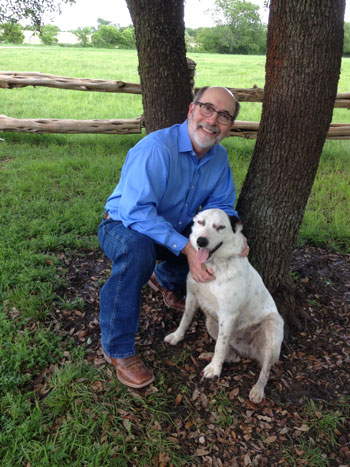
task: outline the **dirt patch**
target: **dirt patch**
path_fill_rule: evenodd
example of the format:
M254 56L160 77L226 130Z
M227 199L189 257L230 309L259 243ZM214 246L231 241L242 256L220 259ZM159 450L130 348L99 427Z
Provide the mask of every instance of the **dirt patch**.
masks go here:
M266 398L258 407L249 401L248 394L258 375L259 370L254 362L248 360L224 365L222 376L216 380L204 380L201 372L206 364L197 357L203 352L213 351L214 343L207 333L202 314L197 313L184 342L170 348L163 343L164 336L177 327L182 315L166 308L159 296L146 286L143 291L143 301L137 347L140 354L157 375L165 375L167 392L174 394L175 405L179 415L176 419L177 432L173 434L174 426L168 428L187 453L198 457L198 465L268 465L312 465L305 452L305 443L321 451L325 457L325 465L350 466L350 424L349 420L350 356L350 255L342 255L314 247L295 249L292 269L303 290L304 306L312 318L307 328L291 337L289 344L283 347L280 362L274 366L266 390ZM98 322L99 290L110 274L110 262L99 252L80 252L71 256L61 256L68 286L59 292L73 306L57 309L51 316L59 333L72 339L76 345L84 345L89 351L88 361L101 367L100 332ZM332 430L318 429L326 414L335 414L344 421ZM318 409L306 416L307 400L313 401ZM217 403L219 398L227 400L230 404ZM203 434L197 426L207 426ZM300 447L289 453L291 445ZM292 455L293 463L289 464L288 455ZM174 405L168 410L173 413Z

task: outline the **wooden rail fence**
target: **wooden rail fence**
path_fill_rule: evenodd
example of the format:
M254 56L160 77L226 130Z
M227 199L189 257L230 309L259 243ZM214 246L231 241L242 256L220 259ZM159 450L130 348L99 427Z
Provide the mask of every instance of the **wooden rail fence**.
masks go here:
M114 134L134 134L141 133L144 126L143 116L133 119L83 120L59 119L17 119L0 114L0 131L24 132L29 133L91 133ZM22 72L0 71L0 88L5 89L22 88L28 86L38 86L83 91L141 94L141 86L137 83L129 83L122 81L74 78L58 76L36 72ZM240 102L263 102L264 93L262 88L254 87L252 88L229 88L235 95ZM247 138L256 138L259 128L259 123L242 121L237 120L229 135ZM338 124L331 124L327 135L327 139L350 139L350 124L342 123ZM350 109L350 93L337 94L335 108ZM188 58L188 63L193 91L196 92L198 88L194 88L195 63Z

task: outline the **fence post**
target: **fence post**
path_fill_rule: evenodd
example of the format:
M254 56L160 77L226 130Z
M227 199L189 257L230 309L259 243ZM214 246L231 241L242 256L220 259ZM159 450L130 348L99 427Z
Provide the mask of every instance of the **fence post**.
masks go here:
M186 57L190 80L191 88L192 99L194 97L195 93L195 86L194 79L196 67L196 63L191 59L187 57Z

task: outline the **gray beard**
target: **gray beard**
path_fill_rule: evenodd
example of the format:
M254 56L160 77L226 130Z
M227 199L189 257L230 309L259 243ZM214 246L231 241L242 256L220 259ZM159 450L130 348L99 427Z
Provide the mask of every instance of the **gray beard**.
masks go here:
M196 129L193 133L193 138L197 146L203 149L209 149L219 142L218 140L218 136L215 137L214 140L208 141L206 144L204 141L203 142L201 137L197 137L199 129L203 126L199 124ZM205 135L204 138L202 139L205 139Z

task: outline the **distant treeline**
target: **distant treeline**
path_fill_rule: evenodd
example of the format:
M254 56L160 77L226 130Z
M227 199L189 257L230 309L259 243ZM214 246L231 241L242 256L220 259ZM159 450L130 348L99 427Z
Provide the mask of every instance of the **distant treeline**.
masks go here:
M267 26L258 22L251 27L238 27L229 24L212 27L203 27L196 29L187 28L185 32L186 45L189 52L201 52L227 54L266 54L266 44ZM73 46L84 47L136 49L135 35L133 26L121 27L103 19L98 18L98 28L90 27L85 27L70 31L77 37L77 43ZM2 23L0 27L0 43L8 43L21 44L24 40L23 30L31 30L30 26L23 27L18 23ZM46 45L72 45L59 43L58 37L60 30L56 25L43 25L37 33L42 43ZM344 26L344 45L343 52L345 56L350 56L350 23L346 22Z

